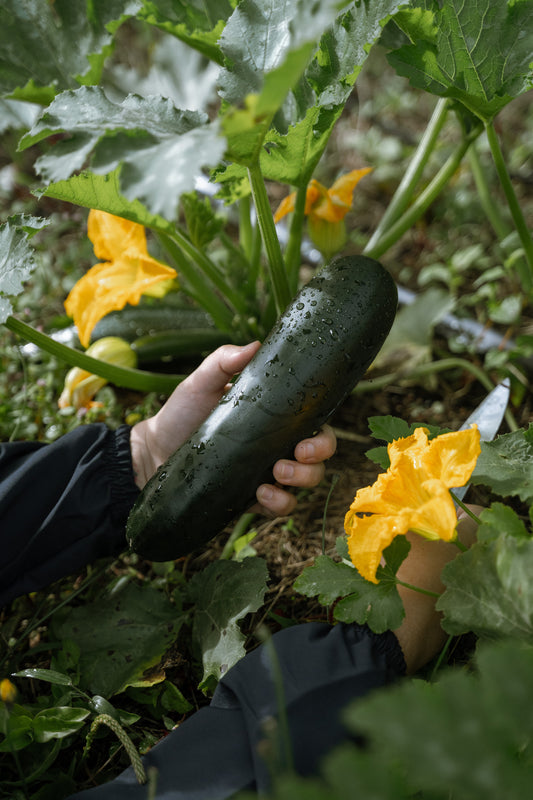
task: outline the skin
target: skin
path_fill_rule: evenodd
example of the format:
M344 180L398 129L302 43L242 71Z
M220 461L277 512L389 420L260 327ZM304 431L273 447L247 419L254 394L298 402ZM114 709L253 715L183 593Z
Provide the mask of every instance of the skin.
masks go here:
M405 616L402 625L394 632L403 651L409 675L415 673L438 653L446 642L447 636L441 626L441 614L435 610L436 599L432 597L398 585L398 590L404 604ZM429 541L414 533L408 533L407 537L411 544L411 550L399 569L396 576L403 582L440 594L445 590L440 577L443 567L460 553L456 544L440 541ZM457 532L459 541L468 548L475 542L477 526L461 509L458 514ZM483 508L476 506L470 506L471 511L478 517Z
M243 370L260 347L260 342L253 342L245 346L224 345L209 355L192 374L179 384L165 404L156 415L135 425L131 432L131 450L136 483L141 490L162 463L189 438L217 404L234 376ZM297 501L293 494L282 487L312 488L322 480L325 471L324 462L334 454L336 447L336 439L332 429L325 425L316 436L302 441L296 446L293 459L280 459L273 467L273 483L258 486L256 493L258 503L252 510L272 515L288 515L294 508Z

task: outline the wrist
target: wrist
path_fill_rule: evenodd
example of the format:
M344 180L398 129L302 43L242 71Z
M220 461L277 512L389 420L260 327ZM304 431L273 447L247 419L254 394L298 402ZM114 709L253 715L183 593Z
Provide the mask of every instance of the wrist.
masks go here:
M141 491L155 470L150 448L148 444L149 432L148 421L141 421L132 427L130 433L130 444L131 456L134 478L136 484Z

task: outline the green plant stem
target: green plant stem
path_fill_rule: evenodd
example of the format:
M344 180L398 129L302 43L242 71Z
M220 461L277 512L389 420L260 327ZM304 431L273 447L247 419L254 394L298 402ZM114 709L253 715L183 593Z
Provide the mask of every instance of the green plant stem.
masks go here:
M460 508L479 526L481 522L480 518L472 512L470 508L460 499L454 494L453 490L450 490L454 503ZM461 546L460 549L464 548L464 550L468 549L457 540L456 539L456 543Z
M256 516L253 512L247 512L240 516L225 544L219 559L230 559L233 554L235 542L244 534Z
M524 291L530 293L533 287L533 241L528 227L525 220L517 197L514 190L501 149L497 135L492 121L486 123L486 132L489 144L500 182L507 200L508 205L526 257L526 264L518 263L519 275Z
M248 173L260 231L267 256L269 271L277 312L280 315L291 300L291 294L279 241L274 224L273 217L262 174L258 162L248 167Z
M464 137L429 184L421 193L406 212L389 228L371 249L368 244L363 251L365 255L375 258L379 258L407 232L418 220L435 200L455 173L459 166L471 143L481 133L481 127L469 135Z
M246 307L244 300L238 292L234 290L228 285L224 275L217 265L209 257L203 250L195 246L191 240L177 227L169 235L183 251L195 265L197 265L237 313L245 313Z
M484 212L490 224L494 230L498 238L502 240L509 234L510 230L501 214L501 209L499 205L496 201L488 183L485 171L482 166L477 148L474 144L470 149L468 155L470 165L476 186L480 202Z
M294 772L294 766L292 750L290 729L288 719L283 676L277 652L273 642L271 633L264 625L258 631L258 636L262 641L270 662L270 666L274 685L278 715L279 735L278 741L279 747L279 763L272 766L280 770L283 774Z
M185 278L191 289L190 294L210 315L218 328L227 332L231 331L234 315L232 311L213 289L212 284L206 280L205 275L193 265L173 236L158 231L156 235L167 254L176 265L180 274Z
M402 581L396 577L396 583L403 587L434 598L438 599L441 595L432 591L421 588L406 582Z
M149 391L154 391L165 394L170 394L179 382L183 380L185 376L179 375L168 375L118 366L89 356L85 353L70 347L54 340L50 337L10 315L4 323L8 329L71 366L76 366L93 374L98 375L118 386L144 392Z
M431 675L431 680L432 682L435 678L442 665L442 663L449 649L450 645L453 640L453 635L449 635L443 647L440 652L437 660L433 668Z
M403 379L414 380L437 372L460 368L470 372L484 387L487 391L491 391L495 386L494 384L481 368L469 361L458 357L451 357L419 365L406 374L400 372L381 375L373 379L360 381L353 390L353 394L364 393L384 388L393 383ZM505 413L505 420L511 431L517 431L519 427L508 407Z
M327 512L332 493L337 483L340 478L340 474L335 473L332 477L331 485L327 496L325 505L324 510L322 524L322 537L321 546L322 554L325 555L325 544L326 522Z
M423 135L403 177L395 192L393 197L367 245L367 249L370 251L377 246L380 239L391 226L404 212L409 204L426 165L433 151L448 114L449 102L448 98L440 98L437 103Z
M251 221L251 213L250 200L249 195L240 199L238 203L239 217L239 243L248 260L251 260L253 249L253 229Z
M305 217L305 209L307 189L307 185L297 188L294 210L291 221L287 246L285 256L286 267L289 284L291 292L295 293L297 289L299 273L301 261L301 251L303 232Z

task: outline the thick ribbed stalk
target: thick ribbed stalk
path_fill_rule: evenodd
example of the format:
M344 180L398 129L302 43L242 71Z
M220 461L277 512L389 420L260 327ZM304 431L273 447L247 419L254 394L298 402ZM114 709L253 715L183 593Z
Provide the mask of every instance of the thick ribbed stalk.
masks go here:
M69 365L78 367L106 379L116 385L122 387L145 392L154 391L169 395L176 386L186 376L167 375L118 366L89 356L85 353L58 342L14 317L9 316L4 324L11 331L36 345L43 350L55 356Z
M374 248L385 233L396 221L408 207L424 169L434 149L439 135L446 120L449 108L449 101L445 98L441 98L437 103L431 118L403 177L391 201L367 245L369 251Z
M455 173L474 138L479 134L479 130L475 133L463 139L446 161L433 179L406 212L389 228L375 245L371 249L368 244L363 251L365 255L375 258L379 258L407 232L418 220L435 200Z
M306 202L307 186L304 186L297 189L294 211L291 222L288 241L285 256L287 274L291 292L295 293L298 287L298 280L301 261L301 251Z
M498 138L492 121L486 124L486 131L489 144L499 178L517 231L526 257L526 264L518 262L517 266L524 291L530 293L533 287L533 241L528 227L526 223L517 197L514 190L500 146Z
M263 177L258 162L248 167L248 172L258 223L267 257L269 273L278 314L281 314L292 298L286 273L285 266L278 238L276 231Z

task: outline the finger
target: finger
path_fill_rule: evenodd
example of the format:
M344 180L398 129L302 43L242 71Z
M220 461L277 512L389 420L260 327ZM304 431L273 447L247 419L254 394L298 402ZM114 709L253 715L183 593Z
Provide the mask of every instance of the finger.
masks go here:
M273 471L274 478L279 482L287 486L292 486L304 488L310 488L318 485L324 476L325 470L325 465L321 462L317 464L302 464L298 462L285 459L281 459L274 464Z
M307 464L317 463L328 459L332 457L336 450L337 442L335 434L332 428L328 425L324 425L314 437L300 441L295 449L294 453L296 460L302 463Z
M290 493L276 486L269 484L262 484L257 488L256 496L260 507L255 509L268 515L281 516L285 516L291 513L297 504L297 499Z
M260 342L255 341L244 346L230 345L223 345L206 357L197 369L183 382L182 386L186 384L188 389L195 394L221 395L226 387L229 381L247 365L260 346Z

